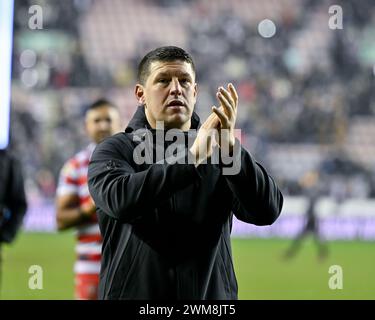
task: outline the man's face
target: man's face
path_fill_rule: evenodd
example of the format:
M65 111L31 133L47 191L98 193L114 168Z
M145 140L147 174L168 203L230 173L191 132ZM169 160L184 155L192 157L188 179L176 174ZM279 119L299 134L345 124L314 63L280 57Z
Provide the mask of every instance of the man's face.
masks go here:
M156 61L152 63L149 68L149 74L144 85L137 84L135 90L136 96L139 102L145 105L145 111L148 122L152 128L156 128L156 121L163 121L165 129L178 128L186 131L190 129L190 121L196 101L197 91L197 85L195 82L195 75L191 65L185 61L178 61L166 62Z
M119 112L115 107L104 105L97 108L90 110L86 113L85 126L86 124L86 131L89 137L96 143L100 142L107 137L121 131L120 118Z

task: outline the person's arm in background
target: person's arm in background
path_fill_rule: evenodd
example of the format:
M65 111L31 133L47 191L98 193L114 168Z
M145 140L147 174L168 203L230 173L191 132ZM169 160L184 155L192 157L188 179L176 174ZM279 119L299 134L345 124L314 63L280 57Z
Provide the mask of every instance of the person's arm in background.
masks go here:
M0 225L0 242L4 242L9 243L13 241L18 231L22 224L23 219L27 209L27 201L25 193L22 169L19 161L11 156L5 155L8 158L4 160L3 164L8 163L1 168L7 171L2 172L9 176L1 183L6 183L3 187L4 192L3 203L4 207L0 209L2 212L2 221Z
M56 201L56 211L57 209L56 217L56 221L58 230L64 230L73 227L81 225L91 221L92 215L96 213L96 208L94 204L89 205L84 208L79 206L79 200L77 194L67 194L63 195L57 196Z
M78 173L76 169L69 160L64 166L61 171L59 179L59 184L57 189L56 202L56 221L58 230L63 230L90 222L96 212L96 207L90 196L88 196L84 206L80 205L78 194Z

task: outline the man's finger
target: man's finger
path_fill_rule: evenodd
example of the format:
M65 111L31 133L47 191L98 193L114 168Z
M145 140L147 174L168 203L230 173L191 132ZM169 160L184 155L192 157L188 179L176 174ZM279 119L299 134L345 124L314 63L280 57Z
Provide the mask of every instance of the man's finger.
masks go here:
M230 92L235 104L234 105L236 110L238 103L238 95L236 90L233 84L229 82L228 89Z
M208 129L213 128L217 128L219 126L220 122L218 118L215 113L212 113L206 120L202 125L201 128Z
M229 92L222 87L221 88L220 86L219 91L226 99L229 103L231 108L234 109L235 109L235 102L233 98Z
M218 92L217 95L217 97L219 100L224 109L225 113L228 117L232 119L234 115L234 110L233 108L228 101L221 92Z
M222 128L227 129L229 126L229 120L226 114L221 110L215 107L212 107L212 110L218 117L222 126Z

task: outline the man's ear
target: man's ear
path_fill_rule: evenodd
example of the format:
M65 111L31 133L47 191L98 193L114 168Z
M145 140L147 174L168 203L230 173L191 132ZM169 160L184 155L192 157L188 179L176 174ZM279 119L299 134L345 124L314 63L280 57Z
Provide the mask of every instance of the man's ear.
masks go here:
M144 89L142 85L141 84L137 84L135 87L135 95L138 102L143 105L144 103L145 105Z

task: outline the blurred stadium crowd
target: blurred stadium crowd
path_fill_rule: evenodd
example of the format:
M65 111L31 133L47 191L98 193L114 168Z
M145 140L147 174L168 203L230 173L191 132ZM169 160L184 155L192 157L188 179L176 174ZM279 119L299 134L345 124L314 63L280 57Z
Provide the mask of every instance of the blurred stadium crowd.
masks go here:
M328 10L333 1L296 0L236 0L228 1L188 0L110 0L106 1L84 0L15 1L15 15L11 133L12 147L23 160L27 178L26 186L30 199L54 199L59 169L66 160L87 143L83 126L83 110L91 101L103 96L115 102L121 109L125 126L137 105L133 93L137 62L149 50L157 46L171 44L183 47L193 55L197 67L199 91L197 108L201 118L205 118L214 102L217 86L232 81L239 89L240 102L237 128L242 128L242 141L259 161L265 164L278 181L285 195L298 195L302 192L298 182L303 173L313 170L320 170L326 193L343 198L353 197L366 198L375 197L375 92L374 88L375 34L372 30L375 20L375 7L372 0L339 2L343 9L343 30L331 30L328 26L329 15ZM32 30L28 27L29 7L38 3L43 10L43 30ZM267 17L276 24L276 34L270 38L263 38L258 31L258 23Z

